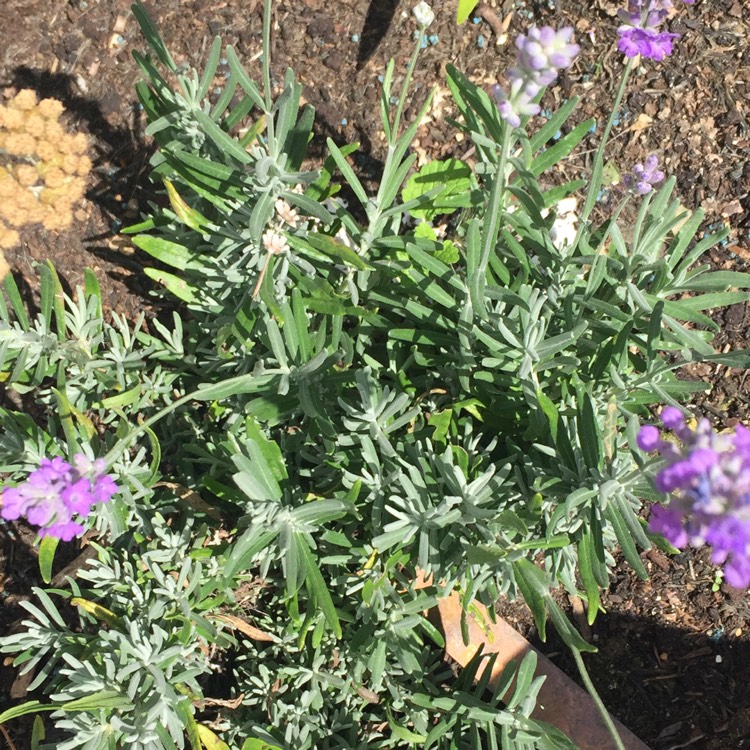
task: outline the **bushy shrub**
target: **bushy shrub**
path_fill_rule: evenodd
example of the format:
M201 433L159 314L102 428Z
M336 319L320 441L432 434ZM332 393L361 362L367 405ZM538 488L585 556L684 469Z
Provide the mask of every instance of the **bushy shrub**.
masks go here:
M357 148L328 142L329 155L317 171L304 168L314 117L291 70L274 101L269 82L270 0L266 3L262 87L244 70L234 50L215 41L202 75L176 67L141 5L133 7L154 56L136 56L146 80L137 87L158 147L152 177L165 185L167 200L128 233L160 265L147 271L176 303L172 324L103 320L99 288L90 273L76 300L65 299L52 266L42 266L41 314L31 322L10 276L0 311L0 372L7 385L35 398L44 418L3 410L0 466L15 486L46 456L101 455L120 490L85 521L99 532L98 560L61 588L39 592L23 631L2 640L2 650L38 672L33 683L49 697L5 713L6 720L30 710L49 710L66 748L211 746L244 748L571 747L561 732L530 717L539 687L533 656L507 670L493 694L473 678L489 657L479 654L456 680L440 659L444 636L423 614L448 592L459 591L465 608L523 594L544 636L547 614L574 653L590 649L549 594L557 585L585 597L592 622L618 546L639 575L647 575L637 551L651 544L639 514L644 499L657 497L649 483L651 458L636 443L641 420L655 404L685 402L702 384L678 380L674 372L688 361L742 362L742 356L716 354L710 343L716 326L703 310L748 299L749 275L714 271L695 263L722 235L694 240L703 216L683 211L652 162L643 165L613 216L596 223L591 214L601 179L603 143L590 184L558 182L556 168L590 130L592 122L566 127L578 101L569 100L537 131L526 127L542 89L575 52L568 31L541 30L523 38L511 88L494 98L449 65L447 75L461 130L477 147L474 167L454 159L432 162L417 172L409 149L431 97L411 124L401 120L424 23L394 111L390 104L395 65L384 76L381 115L388 145L379 190L369 195L348 161ZM576 227L563 228L561 202L584 187L587 194ZM216 102L207 97L222 53L232 73ZM54 544L49 536L41 548L41 568L49 581ZM625 231L618 220L630 201L639 201L635 223ZM449 235L439 238L436 219L451 216ZM340 199L343 183L359 206ZM73 503L62 484L57 501Z

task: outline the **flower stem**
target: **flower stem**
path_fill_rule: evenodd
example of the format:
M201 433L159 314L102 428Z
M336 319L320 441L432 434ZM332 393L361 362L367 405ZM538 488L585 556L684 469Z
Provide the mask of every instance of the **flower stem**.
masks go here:
M263 24L262 45L263 49L262 66L264 89L263 93L264 99L269 150L274 148L274 119L272 111L273 101L272 96L270 63L271 53L271 32L272 10L273 0L265 0L264 7Z
M425 35L425 27L420 25L419 32L415 47L408 64L398 103L391 130L391 142L390 147L394 145L398 138L398 132L405 102L419 55L422 41Z
M626 750L624 745L616 728L613 720L603 703L591 680L582 658L581 653L578 649L571 647L571 648L579 673L587 691L594 702L615 744L617 750Z
M604 154L615 119L619 110L633 65L633 60L629 59L625 66L617 93L598 148L595 156L591 180L587 194L585 204L580 219L578 233L574 247L578 242L584 226L594 207L598 193L601 188L604 158Z
M511 144L512 128L506 124L503 131L503 136L496 170L494 175L489 197L481 243L481 253L478 264L470 275L469 283L471 300L473 308L481 315L485 314L484 293L486 281L486 274L491 254L495 247L500 229L502 217L502 202L506 187L506 168Z

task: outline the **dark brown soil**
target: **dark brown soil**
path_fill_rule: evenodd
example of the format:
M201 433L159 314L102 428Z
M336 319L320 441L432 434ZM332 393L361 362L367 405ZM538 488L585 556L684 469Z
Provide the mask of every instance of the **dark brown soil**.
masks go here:
M146 179L151 145L143 138L143 118L132 87L140 77L130 51L145 48L126 0L4 0L0 21L0 88L29 88L64 101L69 128L89 133L97 164L87 197L71 229L58 235L31 228L23 236L23 246L6 254L18 280L32 290L38 285L34 264L50 257L70 290L80 283L84 266L98 273L109 308L131 317L152 305L139 256L117 230L135 219L153 194ZM654 750L750 748L750 623L750 605L744 594L713 586L715 572L702 553L649 557L651 581L641 582L623 567L618 571L592 634L601 650L587 660L608 706ZM750 253L750 127L747 120L750 73L747 44L750 8L746 0L698 0L694 6L679 5L671 29L683 34L672 57L659 64L645 61L631 81L607 157L621 173L653 151L677 180L677 193L686 207L706 210L705 232L731 222L731 238L706 259L720 269L747 270ZM525 1L509 19L512 2L497 0L485 4L480 23L455 26L453 0L435 0L434 42L424 51L405 115L414 116L432 84L439 87L430 120L420 128L415 148L421 159L465 154L468 148L445 122L452 110L443 75L445 63L452 63L474 80L490 86L512 62L513 44L499 42L494 28L507 17L509 39L532 23L571 24L576 28L582 56L546 96L548 108L575 94L584 100L576 121L595 116L598 125L566 167L567 177L586 176L620 76L621 58L614 48L617 2L602 0ZM376 182L383 143L378 117L379 78L389 57L396 58L396 89L411 49L411 2L392 0L277 0L272 69L277 83L290 65L304 84L304 96L317 109L317 148L326 135L340 142L360 141L365 158L357 165L365 177ZM153 0L148 7L175 59L201 65L214 34L233 44L251 72L257 73L263 0ZM0 606L0 633L22 614L16 603L36 582L35 561L26 544L0 528L0 588L5 606ZM701 364L689 373L713 383L713 391L695 405L725 427L750 419L744 372ZM720 313L720 348L747 348L750 306L741 304ZM515 607L505 614L529 635L528 619ZM572 674L576 674L561 648L558 662ZM600 196L605 208L612 195L607 189ZM4 689L0 709L8 707L8 693Z

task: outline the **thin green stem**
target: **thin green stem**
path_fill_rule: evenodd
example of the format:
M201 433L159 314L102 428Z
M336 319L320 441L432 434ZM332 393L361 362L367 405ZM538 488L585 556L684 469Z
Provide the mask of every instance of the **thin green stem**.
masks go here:
M271 61L271 38L272 8L273 0L265 0L264 7L262 44L263 50L262 68L264 88L264 100L266 112L266 124L269 149L273 147L274 141L274 124L272 112L273 101L272 97L270 59Z
M378 192L374 201L369 201L366 209L368 217L368 226L362 236L361 249L361 254L366 254L377 235L379 223L383 213L390 207L381 205L383 195L392 178L392 173L398 170L401 158L405 149L398 146L399 132L404 106L418 58L425 32L425 28L420 26L417 40L406 71L395 115L391 124L389 142Z
M130 446L134 441L138 437L149 429L155 423L184 404L188 402L194 398L195 393L191 392L168 405L136 427L129 433L119 440L107 453L104 457L107 467L111 467L119 454Z
M506 187L506 169L511 145L512 129L509 125L505 125L497 166L490 192L490 196L485 217L484 230L482 237L480 260L474 273L470 287L473 308L482 315L485 311L484 300L484 292L487 271L491 254L495 248L502 218L502 202Z
M408 64L398 103L391 130L391 146L395 144L398 138L398 133L405 102L419 55L421 45L425 35L425 27L420 25L418 36L415 47Z
M591 697L600 713L606 727L612 737L617 750L626 750L625 746L620 737L613 720L603 703L591 680L582 658L580 651L575 648L571 648L580 675L587 691Z
M598 148L595 156L591 179L585 203L580 219L578 233L574 246L576 246L586 222L594 207L602 182L604 154L615 119L619 110L633 65L632 59L626 63L617 93Z

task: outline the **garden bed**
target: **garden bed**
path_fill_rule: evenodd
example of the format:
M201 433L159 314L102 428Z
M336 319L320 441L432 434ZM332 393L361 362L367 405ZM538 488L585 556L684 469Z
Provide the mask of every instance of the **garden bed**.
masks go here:
M155 313L160 307L148 294L150 286L141 269L142 258L116 230L134 221L154 195L147 179L151 145L143 135L144 119L132 89L140 76L129 52L144 46L126 3L71 2L57 5L10 0L0 21L0 37L11 39L0 72L2 84L60 98L67 108L70 127L89 133L97 149L96 179L70 230L54 235L35 228L24 235L24 247L5 253L15 273L32 298L39 285L33 263L51 258L68 290L81 283L85 265L97 271L108 307L133 321L139 312ZM655 750L688 746L709 750L742 747L750 733L750 698L745 677L750 641L748 606L742 595L715 580L715 570L701 552L669 557L653 550L644 557L652 579L642 583L623 565L603 602L608 614L600 616L590 632L601 652L585 658L609 709ZM750 137L746 120L748 11L740 2L697 3L678 28L684 35L674 55L658 66L645 64L627 93L620 131L607 156L622 171L655 150L667 156L665 170L677 177L677 193L685 207L704 206L707 226L731 221L730 241L711 252L710 261L717 269L746 270L748 262ZM401 70L408 55L402 32L404 4L344 2L331 15L325 3L308 0L303 4L277 3L273 71L280 76L288 64L295 68L304 86L304 97L317 108L313 159L326 135L338 142L361 141L364 155L358 166L367 187L375 187L385 148L377 120L380 74L391 55ZM511 44L498 47L490 22L455 27L450 3L436 3L435 42L426 52L415 77L418 93L437 83L441 86L432 119L419 130L417 151L426 159L467 156L468 145L455 140L442 119L451 114L444 86L444 64L449 61L476 81L490 85L512 60ZM242 60L258 59L262 2L167 2L149 7L177 62L188 61L200 67L216 34L235 46ZM557 9L530 7L536 22L575 25L583 56L547 94L550 108L576 93L584 99L577 117L605 120L614 88L612 55L602 55L602 39L611 39L616 4L601 2L593 15L588 4L575 1ZM19 528L14 539L5 529L2 564L5 605L0 611L0 630L23 615L17 604L38 581L32 537ZM743 373L712 365L696 365L686 374L713 382L714 390L695 405L724 428L749 420ZM746 348L750 310L743 302L720 313L719 347ZM568 180L586 173L598 141L596 130L566 165ZM532 639L535 630L521 607L501 605L502 615ZM577 674L561 648L551 640L540 646L573 675ZM518 15L507 28L511 38L529 24ZM508 8L490 6L489 20L504 19ZM422 98L416 95L414 107L406 106L407 120L415 115ZM4 685L13 684L14 674L6 668ZM562 601L573 617L578 603ZM13 698L22 697L23 686L16 682Z

